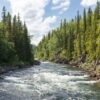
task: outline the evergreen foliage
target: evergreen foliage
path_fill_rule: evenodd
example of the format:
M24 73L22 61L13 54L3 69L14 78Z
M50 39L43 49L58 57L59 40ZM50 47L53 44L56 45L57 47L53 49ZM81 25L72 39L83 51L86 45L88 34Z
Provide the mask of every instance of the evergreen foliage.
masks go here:
M90 62L93 61L100 60L100 4L98 1L95 9L93 12L90 7L87 12L84 8L83 15L83 16L80 15L78 10L77 15L77 17L68 22L67 23L65 18L63 22L62 20L61 23L59 27L54 30L50 31L47 37L46 35L39 44L39 46L37 48L35 56L40 59L44 60L48 60L55 61L57 59L65 59L69 61L73 60L77 59L75 60L81 59L83 55L87 54L87 59L85 60Z
M2 20L0 22L0 64L21 64L19 63L28 64L33 63L34 58L33 57L32 51L32 47L30 43L30 39L28 35L28 32L27 27L25 23L23 25L22 22L20 19L20 18L19 14L18 16L14 16L13 19L11 15L8 11L7 13L5 7L3 7L2 16Z

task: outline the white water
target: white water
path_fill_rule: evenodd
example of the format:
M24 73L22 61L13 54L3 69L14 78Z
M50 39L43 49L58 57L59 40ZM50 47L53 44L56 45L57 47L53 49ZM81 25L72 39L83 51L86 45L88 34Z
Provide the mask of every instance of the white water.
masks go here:
M94 87L94 83L96 83L96 81L88 79L88 75L87 75L82 71L77 70L69 68L68 66L64 65L55 64L47 62L43 62L40 66L34 66L34 67L22 70L18 70L14 72L9 72L9 73L2 76L5 79L1 79L0 86L0 100L100 100L99 98L100 93L93 88Z

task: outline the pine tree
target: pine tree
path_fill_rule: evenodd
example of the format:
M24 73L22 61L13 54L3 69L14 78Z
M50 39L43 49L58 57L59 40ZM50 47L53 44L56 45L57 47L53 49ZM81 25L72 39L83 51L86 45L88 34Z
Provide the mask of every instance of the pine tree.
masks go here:
M0 64L29 64L33 63L34 59L33 60L32 47L30 43L30 38L28 37L28 33L27 26L25 24L23 25L21 20L20 19L19 13L17 17L15 16L14 15L13 20L10 13L8 11L7 13L5 7L3 7L2 14L2 21L0 23Z
M82 38L83 42L82 40L83 50L82 50L84 54L86 51L85 43L86 41L85 42L86 34L85 35L87 26L86 19L86 10L84 8L83 19L83 40Z
M28 32L25 22L24 24L23 36L24 42L23 40L24 46L25 47L23 47L25 51L25 55L24 53L25 57L25 61L27 61L31 63L34 62L32 60L34 59L32 53L32 46L30 44L30 40L28 36Z
M6 9L7 8L3 7L2 12L2 27L3 25L2 31L5 38L6 35L5 31L6 29Z
M3 7L2 12L2 20L5 25L6 22L6 9L7 8Z
M86 24L87 26L86 19L86 10L84 8L83 19L83 28L84 34L86 31L86 26L87 28Z
M89 6L87 17L87 27L90 27L92 24L92 11L90 7Z
M11 16L9 12L8 13L6 18L7 22L6 21L7 25L7 29L8 33L7 36L9 41L12 41L12 27Z
M77 55L78 57L81 56L82 52L81 47L81 40L80 27L80 17L79 12L78 10L77 17L77 32L76 30L77 34L77 48L76 46L77 50Z

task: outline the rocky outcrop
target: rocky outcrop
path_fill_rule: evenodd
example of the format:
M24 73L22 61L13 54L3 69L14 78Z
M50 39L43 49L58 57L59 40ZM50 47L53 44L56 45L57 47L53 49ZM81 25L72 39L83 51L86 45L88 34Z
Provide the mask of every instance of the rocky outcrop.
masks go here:
M58 58L53 62L63 64L69 64L69 61L63 58L64 59Z
M79 67L89 73L90 77L97 79L97 80L100 79L100 65L96 65L93 61L92 63L80 63Z

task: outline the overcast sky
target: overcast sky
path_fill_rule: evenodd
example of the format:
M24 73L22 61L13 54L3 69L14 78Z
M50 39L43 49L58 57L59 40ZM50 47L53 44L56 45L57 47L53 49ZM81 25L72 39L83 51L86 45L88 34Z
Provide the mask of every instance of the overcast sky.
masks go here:
M58 26L60 22L61 19L66 18L68 20L69 20L75 16L77 12L78 9L82 14L82 12L84 8L88 8L89 6L94 7L95 3L96 5L97 0L0 0L0 12L2 11L2 7L5 6L8 11L10 11L12 14L13 15L20 13L21 19L24 21L26 21L28 27L29 33L30 34L34 36L32 39L32 43L37 45L44 35L46 35L48 32L49 31L54 28Z

